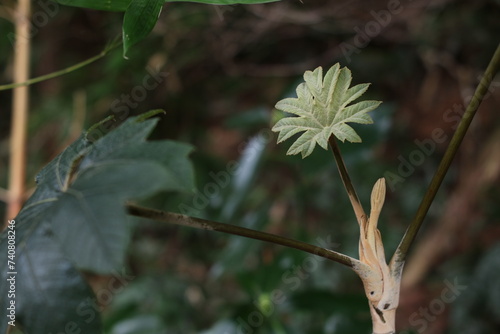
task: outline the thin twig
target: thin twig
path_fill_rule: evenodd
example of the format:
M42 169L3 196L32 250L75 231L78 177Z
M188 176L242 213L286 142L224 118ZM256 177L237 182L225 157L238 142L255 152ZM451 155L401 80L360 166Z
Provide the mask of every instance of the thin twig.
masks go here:
M495 185L495 181L500 179L500 165L498 161L498 152L500 152L500 128L487 138L482 145L480 152L467 151L468 155L461 158L469 163L465 167L461 166L456 186L454 186L453 195L448 198L446 204L443 208L440 219L434 225L430 231L420 238L419 242L412 247L412 251L408 259L408 263L405 267L405 275L401 285L406 288L416 286L440 261L450 255L451 251L456 246L452 240L459 240L468 234L475 221L469 218L475 215L480 204L483 199L484 190Z
M216 231L250 238L263 241L269 242L296 249L329 259L352 268L356 264L362 265L358 260L337 252L303 242L276 235L233 225L216 222L175 213L167 212L128 204L127 209L129 214L136 216L158 221L205 230Z
M407 229L393 257L398 262L403 262L409 249L413 242L444 178L463 139L472 121L475 114L493 79L500 68L500 44L499 44L463 116L450 142L446 151L428 188L412 222Z
M17 84L15 84L17 88L13 90L12 120L11 125L9 174L9 200L7 212L7 218L12 219L21 210L25 188L26 158L27 126L28 118L29 92L28 87L21 87ZM16 34L16 38L14 50L14 71L13 76L14 82L22 82L27 80L29 76L30 40L29 38L31 2L30 0L19 0L15 18Z
M86 60L58 71L27 80L27 78L22 81L24 82L18 82L4 85L0 85L0 91L5 90L16 88L18 87L31 85L39 82L47 80L67 74L82 68L102 58L108 54L112 50L118 46L121 45L121 41L115 41L106 46L106 48L97 55Z
M354 187L349 176L348 172L341 155L340 149L334 136L332 135L329 139L329 143L337 164L338 169L343 183L346 190L354 211L358 222L361 225L366 219L366 215L363 209Z

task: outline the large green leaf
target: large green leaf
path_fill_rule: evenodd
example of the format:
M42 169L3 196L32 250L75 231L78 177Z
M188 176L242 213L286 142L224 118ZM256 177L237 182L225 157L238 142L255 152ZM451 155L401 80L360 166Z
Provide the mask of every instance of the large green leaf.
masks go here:
M124 207L125 200L132 198L139 198L166 188L169 175L160 164L153 162L146 162L124 159L104 163L85 169L68 189L57 198L57 202L48 210L55 235L59 238L59 242L67 255L76 263L79 268L105 273L122 266L126 248L128 244L130 232Z
M327 150L329 137L334 134L340 141L361 142L361 138L357 134L346 122L367 124L373 122L367 112L374 110L382 102L376 101L364 101L353 104L349 104L359 98L368 88L369 84L360 84L349 88L352 79L350 70L342 67L337 63L329 69L323 80L323 71L320 66L313 71L306 71L304 75L305 82L300 84L296 90L298 98L287 98L278 102L276 108L285 112L297 115L299 117L286 117L279 120L271 130L279 132L278 143L287 139L298 133L304 132L291 146L286 154L296 154L301 153L303 158L311 154L317 144Z
M101 333L100 318L83 309L92 293L76 269L84 269L102 273L109 273L124 266L124 257L130 234L125 208L125 201L150 195L158 191L193 191L194 187L192 167L187 157L191 150L191 146L171 141L145 141L156 124L157 119L145 120L136 117L127 120L115 130L93 142L88 139L96 136L97 131L83 135L40 171L36 178L37 188L16 218L16 258L12 260L4 256L0 257L0 267L8 268L7 260L14 261L17 274L16 289L16 321L24 327L26 333L57 333L64 332ZM0 249L6 255L9 229L0 235ZM3 316L0 321L0 331L6 329L8 318ZM0 290L2 296L7 296L9 286L1 283ZM0 305L5 310L11 301L2 297ZM0 275L2 283L8 278L6 269Z
M49 221L62 249L78 268L105 273L123 265L124 256L130 233L124 206L126 200L143 197L159 191L192 191L194 187L192 168L187 158L191 149L188 145L167 141L150 142L145 140L155 125L157 120L148 120L138 123L136 118L131 118L115 130L92 144L83 136L57 157L41 171L37 178L38 188L23 209L38 212L34 219L41 221Z
M191 165L187 159L190 147L186 145L169 141L150 142L145 140L156 124L157 120L148 120L140 123L134 118L128 120L121 126L93 144L83 157L79 158L77 166L72 166L75 177L64 176L64 169L60 170L58 165L55 170L57 179L68 181L60 183L58 196L48 212L55 234L59 237L62 247L79 268L105 273L123 265L123 260L130 233L126 223L125 200L139 198L161 191L190 191L194 188Z

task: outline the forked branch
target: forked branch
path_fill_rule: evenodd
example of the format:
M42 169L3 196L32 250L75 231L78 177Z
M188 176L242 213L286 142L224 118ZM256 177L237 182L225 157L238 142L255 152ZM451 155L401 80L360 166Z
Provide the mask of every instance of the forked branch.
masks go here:
M486 93L493 79L500 69L500 44L499 44L467 108L449 144L434 176L422 200L413 220L407 229L391 261L391 265L398 263L404 263L407 253L413 242L432 203L443 180L464 137L472 121L474 116Z

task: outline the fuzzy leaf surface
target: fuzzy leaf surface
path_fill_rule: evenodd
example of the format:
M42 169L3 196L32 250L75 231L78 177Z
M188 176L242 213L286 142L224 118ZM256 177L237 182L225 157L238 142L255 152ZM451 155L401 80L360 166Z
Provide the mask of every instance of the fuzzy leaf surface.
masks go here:
M347 140L351 142L361 142L361 137L346 123L354 123L369 124L374 122L367 113L375 109L382 102L378 101L363 101L351 104L368 90L369 84L359 84L349 88L352 78L350 70L345 67L341 69L338 63L329 69L323 79L323 70L321 66L312 71L306 71L304 75L304 81L296 88L297 98L287 98L278 102L275 107L279 110L298 116L296 117L284 117L275 124L271 131L279 132L278 139L279 143L299 133L303 133L291 146L286 154L292 155L301 153L303 159L311 154L317 144L327 150L330 136L334 135L343 142Z

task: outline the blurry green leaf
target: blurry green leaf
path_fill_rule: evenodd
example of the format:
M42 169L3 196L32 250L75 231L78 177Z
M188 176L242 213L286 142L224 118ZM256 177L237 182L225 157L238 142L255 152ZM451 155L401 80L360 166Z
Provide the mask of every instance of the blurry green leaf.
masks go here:
M186 157L191 149L188 145L167 141L147 142L146 138L156 125L157 118L138 122L139 117L127 119L120 127L94 142L87 139L100 134L101 123L90 132L78 139L39 172L36 179L37 188L16 218L16 266L17 276L16 307L17 321L25 327L27 333L55 333L66 332L101 333L100 319L96 312L84 307L93 294L75 268L105 273L123 266L123 261L130 234L129 228L126 223L125 200L144 197L160 190L179 191L190 191L194 188L192 168ZM7 253L8 229L0 237L1 248ZM1 284L2 295L7 296L7 284ZM1 257L0 264L7 269L7 258ZM1 317L0 326L5 329L7 317ZM2 297L1 307L7 306L8 300ZM7 270L0 275L4 282L7 278Z
M296 154L301 153L303 158L311 154L317 144L327 150L329 138L333 133L340 141L361 142L361 138L357 134L347 123L349 122L365 124L374 123L367 113L375 109L381 102L377 101L364 101L348 105L359 97L368 89L369 84L360 84L349 88L352 79L350 69L341 68L338 63L330 68L323 79L323 71L320 66L312 72L307 70L304 74L304 82L297 87L297 98L287 98L278 102L276 108L283 111L297 115L299 117L287 117L280 120L276 123L272 130L279 133L278 143L283 141L299 133L304 132L291 146L286 154Z
M231 177L230 187L224 202L220 218L221 221L231 221L247 195L252 185L253 180L254 180L267 145L267 141L264 135L260 134L250 139L244 150L236 171Z
M82 307L87 300L93 297L93 293L80 274L68 260L61 250L48 222L45 220L40 223L37 219L38 210L25 210L16 217L15 235L16 239L15 277L15 298L11 299L7 298L10 285L5 281L12 276L7 274L7 262L8 258L4 255L0 256L0 267L4 269L0 275L1 282L0 289L0 306L4 313L0 320L0 332L4 333L9 319L6 312L10 300L15 300L16 327L22 325L25 333L65 333L69 332L96 333L102 333L100 315L95 311ZM3 254L7 254L7 237L8 229L0 237L0 248ZM48 207L51 203L46 203L39 206Z
M77 267L101 273L105 273L122 266L126 248L129 240L130 230L126 223L125 201L150 195L161 190L189 191L193 189L191 167L187 158L190 148L186 145L167 141L149 142L145 140L158 121L154 119L138 123L135 118L131 118L115 130L92 144L83 136L70 146L43 169L37 177L38 188L21 212L36 212L31 217L38 222L48 221L65 253Z
M157 118L138 123L134 117L106 136L96 142L79 162L76 178L71 184L61 184L62 191L48 213L55 232L60 238L63 248L78 267L100 272L105 272L121 266L129 239L130 231L126 224L126 215L124 203L127 199L144 197L161 190L191 191L192 187L192 172L187 158L190 148L186 145L165 141L149 142L145 140L156 124ZM56 174L62 174L57 165ZM187 168L179 174L179 168ZM39 186L43 188L44 183L40 182ZM60 175L61 181L66 178Z
M149 135L156 125L158 119L153 119L142 122L136 122L137 118L131 118L116 129L109 133L94 144L92 149L81 163L81 168L85 168L93 164L99 164L110 159L115 159L119 160L128 159L150 160L160 163L168 172L167 180L168 186L163 190L187 192L194 192L194 173L193 168L188 156L193 148L189 145L169 140L153 141L145 141L145 138Z
M164 1L162 0L132 0L125 13L123 24L123 47L124 45L123 56L126 58L127 53L131 46L137 43L146 37L154 27L159 17Z
M73 262L80 268L102 273L108 272L124 265L123 261L130 234L124 204L127 199L143 197L169 187L167 182L169 175L161 165L155 162L123 159L104 163L84 169L72 185L58 197L56 203L48 210L55 235L59 237L61 246Z
M221 221L232 221L241 207L247 197L257 173L267 145L267 141L263 135L259 134L249 140L237 165L237 170L231 175L226 175L228 182L221 210L220 215L217 219ZM224 251L212 268L211 275L216 278L225 273L230 272L237 272L241 270L246 266L245 259L249 256L255 254L255 250L262 242L247 238L242 238L238 236L231 236L227 245ZM260 210L253 212L240 220L243 227L254 229L261 230L269 220L267 219L269 207L268 205L263 205ZM222 184L222 174L216 177L219 179L219 184Z
M163 334L168 332L160 317L152 315L139 315L132 318L123 321L116 324L111 331L111 334Z

